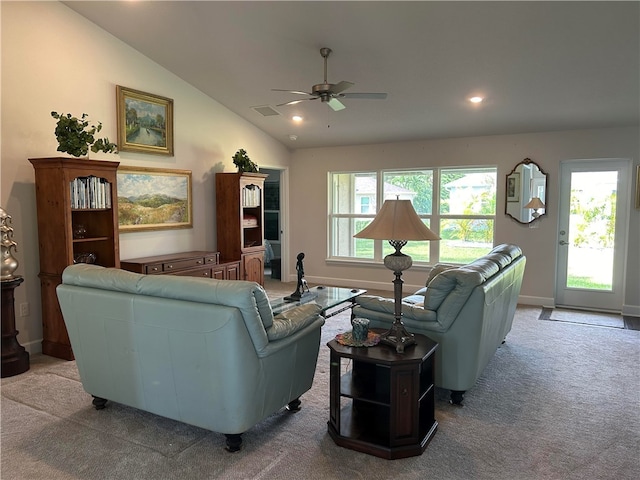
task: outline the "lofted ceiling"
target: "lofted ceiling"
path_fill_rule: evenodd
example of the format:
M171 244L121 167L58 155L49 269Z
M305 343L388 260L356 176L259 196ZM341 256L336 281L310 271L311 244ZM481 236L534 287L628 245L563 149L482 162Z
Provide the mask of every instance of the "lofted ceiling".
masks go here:
M259 2L237 1L64 1L68 6L292 149L314 147L381 143L424 139L638 125L640 109L640 2L541 2L309 1ZM328 82L334 84L344 80L356 83L348 92L387 92L387 100L342 99L345 109L336 112L318 100L283 106L275 105L306 97L271 89L311 90L314 84L323 83L324 69L320 47L332 48L328 61ZM279 114L264 116L251 107L267 106ZM481 104L472 104L467 99L475 94L486 98ZM156 92L151 84L145 91L171 97L171 92ZM290 119L296 113L304 118L298 125Z

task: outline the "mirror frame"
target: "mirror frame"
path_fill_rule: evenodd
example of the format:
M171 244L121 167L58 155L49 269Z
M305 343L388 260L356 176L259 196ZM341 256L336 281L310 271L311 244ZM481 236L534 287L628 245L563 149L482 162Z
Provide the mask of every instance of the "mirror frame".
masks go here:
M505 214L515 221L523 225L529 225L533 223L537 220L546 215L548 207L548 196L547 192L548 180L549 180L548 175L538 164L529 158L525 158L524 160L515 165L511 172L506 175L505 184L505 197L504 201L505 205ZM545 178L545 198L541 199L545 205L544 212L537 217L527 222L524 222L518 218L514 217L511 213L508 212L508 208L509 200L508 202L509 179L515 174L521 174L517 170L522 165L534 165ZM514 181L518 181L516 177L514 177ZM521 191L519 184L517 189Z

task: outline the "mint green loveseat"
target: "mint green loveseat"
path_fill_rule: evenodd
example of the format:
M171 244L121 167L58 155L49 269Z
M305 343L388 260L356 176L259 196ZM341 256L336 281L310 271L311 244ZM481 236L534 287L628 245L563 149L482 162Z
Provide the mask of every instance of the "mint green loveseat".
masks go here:
M298 409L300 396L312 387L319 348L321 327L325 323L317 304L306 304L289 310L274 317L265 292L257 283L162 275L144 275L94 265L78 264L65 268L57 294L84 390L94 397L93 404L100 410L109 400L227 435L227 450L240 450L242 433L285 406L290 410Z
M440 344L436 354L435 386L450 390L452 403L461 405L465 391L473 386L511 329L523 278L526 261L519 246L504 244L495 247L491 252L469 264L461 266L438 264L433 267L425 286L414 294L403 299L402 320L409 332L425 335ZM389 328L394 321L394 300L389 298L363 295L356 298L356 307L352 310L355 317L370 319L370 327Z

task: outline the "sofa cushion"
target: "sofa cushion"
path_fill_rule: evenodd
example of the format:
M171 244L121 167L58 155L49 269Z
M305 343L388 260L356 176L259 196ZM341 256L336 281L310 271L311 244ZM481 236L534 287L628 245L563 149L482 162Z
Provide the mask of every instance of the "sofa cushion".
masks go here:
M450 270L446 271L439 274L431 281L425 293L424 308L431 310L437 310L445 299L455 287L457 282L455 276L450 272L456 272L455 268Z
M273 317L273 323L267 330L267 335L270 341L285 338L312 323L317 319L322 307L314 303L308 303L285 311Z
M425 285L428 287L432 280L439 274L447 270L458 267L458 265L448 264L442 263L438 263L433 266L427 278Z
M511 264L513 260L510 255L502 253L497 252L493 253L489 253L484 257L495 262L498 266L500 271L501 270L510 264Z
M463 269L473 271L479 273L482 277L482 282L490 278L494 275L499 272L499 268L498 264L494 261L486 257L482 257L460 268Z
M425 308L432 308L433 304L438 303L437 321L444 327L451 325L471 294L474 289L483 283L485 276L480 272L475 269L466 266L444 272L436 277L427 291L425 298ZM435 296L430 296L429 290L433 290L436 283L440 284L444 287L441 291L449 289L448 293L442 298L440 298L440 292ZM497 272L497 265L493 264L493 265Z
M229 306L239 308L245 318L259 317L265 329L271 327L273 320L273 316L268 297L262 287L254 282L207 279L196 277L185 277L169 275L146 275L113 268L106 268L101 266L88 264L78 264L67 267L63 272L63 282L67 284L165 298ZM267 336L262 332L265 341Z
M108 268L96 265L86 264L77 264L64 270L62 276L63 283L71 285L136 294L138 291L138 282L144 277L140 274L113 268Z
M490 254L497 253L508 255L512 260L521 256L522 256L522 250L517 245L509 244L502 244L495 247L491 250Z

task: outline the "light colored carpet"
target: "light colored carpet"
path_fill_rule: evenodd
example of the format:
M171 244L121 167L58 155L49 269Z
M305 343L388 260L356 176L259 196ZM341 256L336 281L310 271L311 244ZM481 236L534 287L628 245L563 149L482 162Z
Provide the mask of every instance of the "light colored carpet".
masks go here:
M640 477L640 415L640 332L538 320L541 308L519 307L507 342L500 347L474 388L465 394L465 407L449 406L447 391L437 389L436 416L440 427L423 455L391 462L336 446L327 433L329 364L327 342L349 328L348 311L329 319L324 328L313 388L302 397L302 410L296 414L276 413L244 434L244 449L234 455L224 451L225 436L109 402L106 410L96 411L78 381L75 363L34 355L30 372L1 380L1 480L70 480L271 479L288 480L365 479L438 480L457 479L527 480L542 479L635 479Z

